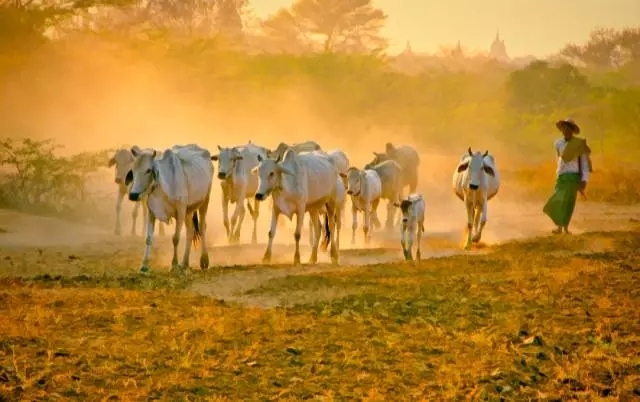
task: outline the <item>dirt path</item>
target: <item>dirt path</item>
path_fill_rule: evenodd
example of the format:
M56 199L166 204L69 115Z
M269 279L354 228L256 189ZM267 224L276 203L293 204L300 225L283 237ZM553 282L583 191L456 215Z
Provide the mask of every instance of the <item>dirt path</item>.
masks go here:
M339 289L327 289L319 291L298 291L276 296L245 294L273 279L294 275L301 275L349 269L359 266L402 260L398 233L375 232L374 242L367 249L358 243L353 247L350 243L350 218L341 233L341 267L332 266L327 255L322 252L319 256L319 264L315 266L288 267L293 258L292 235L287 228L280 229L274 249L273 263L280 266L266 268L260 263L265 244L232 246L216 244L210 249L211 265L232 266L243 265L243 270L223 273L216 278L196 281L190 289L194 292L227 301L266 308L315 300L326 300L344 296L344 292ZM104 228L73 224L52 218L38 217L0 209L0 247L7 249L16 248L27 248L54 249L60 247L84 249L94 259L116 253L129 254L128 265L136 264L143 247L143 237L117 237ZM496 200L491 206L483 241L486 247L466 252L472 254L490 251L492 245L515 239L521 239L548 234L552 226L540 212L539 204L507 203ZM460 247L465 222L464 210L447 205L433 206L429 205L427 214L426 237L423 242L423 259L463 253ZM614 230L637 228L640 215L640 207L616 207L600 204L581 203L578 207L573 226L574 234L587 230ZM169 237L157 238L155 251L159 265L168 266L171 249ZM307 259L310 252L304 232L301 250L303 265ZM218 229L213 229L218 233L217 243L224 242ZM125 270L136 270L135 266L125 266ZM249 235L248 224L242 235ZM358 242L363 232L357 230ZM196 251L192 256L194 263L197 255Z

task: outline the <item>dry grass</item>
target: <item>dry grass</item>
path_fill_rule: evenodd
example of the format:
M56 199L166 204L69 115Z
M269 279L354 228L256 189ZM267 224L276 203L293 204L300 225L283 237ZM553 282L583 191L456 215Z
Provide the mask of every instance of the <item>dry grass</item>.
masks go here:
M594 161L596 170L591 176L586 192L588 198L593 201L604 202L615 204L628 204L632 205L640 202L640 170L636 168L609 161ZM517 183L528 194L538 195L542 198L547 197L552 193L556 166L554 162L528 168L524 167L507 176Z
M46 260L53 264L83 264L83 275L48 275L2 278L0 293L0 393L8 400L62 397L66 400L261 400L272 399L293 400L321 397L325 400L434 400L467 398L554 399L613 397L627 401L640 395L639 331L640 231L591 234L508 243L485 255L445 257L411 265L403 263L382 264L317 274L284 276L270 280L248 293L265 295L334 289L337 299L312 301L290 308L258 309L229 304L185 291L193 285L221 273L217 270L183 279L157 273L149 277L125 274L138 259L115 255L51 253ZM3 250L3 265L24 263L29 274L48 272L41 252Z

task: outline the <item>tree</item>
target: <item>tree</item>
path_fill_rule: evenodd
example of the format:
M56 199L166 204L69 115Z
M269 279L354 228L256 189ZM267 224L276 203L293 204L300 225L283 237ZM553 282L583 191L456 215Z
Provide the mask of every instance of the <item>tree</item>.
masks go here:
M522 69L514 71L510 74L507 85L509 92L511 105L523 111L537 113L547 113L556 108L574 107L586 101L589 90L589 85L586 77L579 72L576 68L568 64L564 64L554 68L544 61L537 61Z
M325 53L375 53L383 51L387 45L386 40L380 36L380 31L384 24L387 17L382 10L374 7L371 0L298 0L288 9L281 9L276 14L264 21L263 28L264 33L269 37L280 43L299 48L304 48L310 51L321 51Z
M581 45L577 44L572 44L568 45L560 51L560 57L573 64L581 64L589 68L602 69L617 69L625 65L630 62L636 62L640 60L640 28L626 28L621 30L598 28L591 33L589 39L586 44Z

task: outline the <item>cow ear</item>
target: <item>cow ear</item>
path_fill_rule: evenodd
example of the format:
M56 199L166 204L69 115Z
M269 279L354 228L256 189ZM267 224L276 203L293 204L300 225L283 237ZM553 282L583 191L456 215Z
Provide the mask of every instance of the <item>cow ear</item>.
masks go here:
M340 177L345 178L348 176L344 173L340 172L339 175Z
M469 164L470 163L466 162L458 166L457 171L459 173L463 172L464 171L468 168Z
M130 170L129 170L125 178L125 185L129 185L133 180L133 172Z
M141 152L141 149L136 145L134 145L130 150L132 154L134 157L138 157Z
M213 161L218 161L219 159L219 155L213 155L209 158Z
M492 167L487 165L484 165L483 168L484 172L489 175L493 177L495 177L495 173Z
M285 174L291 175L295 175L295 174L289 167L281 165L278 165L280 171Z
M115 157L112 157L108 160L107 167L111 167L115 165L116 163Z

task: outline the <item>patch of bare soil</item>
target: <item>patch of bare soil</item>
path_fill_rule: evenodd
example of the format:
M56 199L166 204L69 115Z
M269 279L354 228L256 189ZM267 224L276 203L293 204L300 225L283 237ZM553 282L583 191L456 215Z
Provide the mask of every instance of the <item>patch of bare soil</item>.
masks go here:
M362 228L356 232L357 244L351 245L351 225L344 225L341 234L340 266L331 266L328 253L319 253L319 265L296 267L289 266L293 259L293 235L285 228L280 230L274 246L272 263L267 266L261 263L266 244L225 245L224 238L218 240L215 246L208 241L211 266L240 266L244 269L225 272L214 278L196 278L192 291L218 299L266 308L281 305L289 305L314 300L325 300L344 296L341 290L327 289L310 292L298 291L278 296L250 295L245 293L274 278L349 269L357 266L388 263L402 259L398 230L387 232L379 230L374 233L373 241L367 246L362 245ZM57 219L0 210L0 248L6 252L15 251L2 269L4 275L24 275L32 270L34 264L41 264L47 271L69 274L80 271L90 273L98 265L102 271L136 272L144 245L143 236L114 236L111 231L104 228L72 223ZM470 255L489 252L492 245L509 240L520 239L549 234L552 227L537 204L514 204L495 199L492 203L482 242L470 251L461 251L466 217L461 204L428 206L425 238L422 242L422 258L435 258L464 253ZM578 206L572 229L576 234L586 230L621 230L639 228L640 207L618 207L584 202ZM169 266L172 252L170 229L165 237L155 236L152 270L163 271ZM612 246L603 240L587 245L585 252L605 252ZM310 250L304 230L301 250L303 265L308 259ZM52 266L47 258L49 251L67 256ZM192 267L197 265L199 249L193 249L191 255ZM249 222L244 225L243 234L250 234ZM220 229L209 225L209 230L220 235ZM74 257L78 249L82 250L82 259ZM179 250L181 256L184 242L183 238Z

